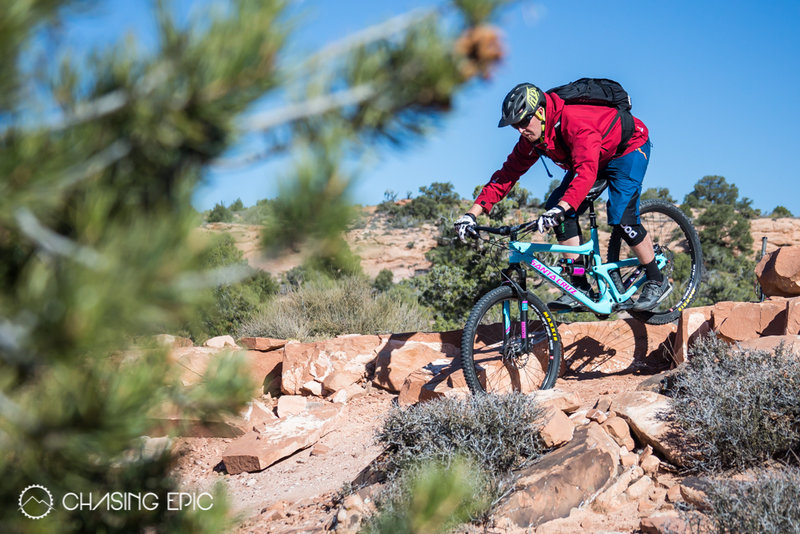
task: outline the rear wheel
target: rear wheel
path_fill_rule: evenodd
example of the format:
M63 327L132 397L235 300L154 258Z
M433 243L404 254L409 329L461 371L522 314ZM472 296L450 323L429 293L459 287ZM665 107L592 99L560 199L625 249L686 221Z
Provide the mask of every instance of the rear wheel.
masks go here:
M558 375L561 358L561 346L555 320L541 300L531 293L527 292L528 319L524 327L520 321L520 308L524 305L510 286L501 286L484 295L474 307L464 329L461 348L461 359L465 379L472 393L509 393L514 391L525 393L553 387ZM523 331L528 343L527 351L523 346Z
M671 293L652 310L646 312L636 311L629 312L635 319L651 324L663 324L677 320L683 309L687 308L695 298L702 278L703 258L699 238L696 231L688 217L677 207L661 199L643 200L640 205L640 214L641 222L653 242L655 253L666 255L667 263L662 269L663 276L669 279L673 287ZM636 256L618 234L613 233L608 246L608 261L612 262ZM642 267L621 269L611 274L618 290L623 291L644 274Z

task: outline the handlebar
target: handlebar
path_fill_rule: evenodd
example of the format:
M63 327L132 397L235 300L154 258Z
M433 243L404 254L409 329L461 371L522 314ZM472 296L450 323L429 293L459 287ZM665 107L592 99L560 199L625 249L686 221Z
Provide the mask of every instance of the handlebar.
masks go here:
M536 224L536 220L512 226L505 225L499 227L477 226L473 227L476 231L481 232L481 231L492 234L504 236L512 236L513 240L518 233L529 229Z

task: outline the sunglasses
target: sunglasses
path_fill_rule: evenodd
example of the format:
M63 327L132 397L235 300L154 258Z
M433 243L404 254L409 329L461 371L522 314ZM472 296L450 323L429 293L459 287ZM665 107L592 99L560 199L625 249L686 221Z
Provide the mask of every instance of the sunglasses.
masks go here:
M530 123L532 119L533 115L532 114L524 118L518 122L511 125L514 129L526 128Z

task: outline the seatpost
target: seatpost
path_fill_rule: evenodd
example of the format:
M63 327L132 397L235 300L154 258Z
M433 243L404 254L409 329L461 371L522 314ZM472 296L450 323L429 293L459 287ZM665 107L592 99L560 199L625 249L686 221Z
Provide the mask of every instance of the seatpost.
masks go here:
M590 228L594 229L598 229L596 215L594 207L594 202L593 200L589 202L589 212Z

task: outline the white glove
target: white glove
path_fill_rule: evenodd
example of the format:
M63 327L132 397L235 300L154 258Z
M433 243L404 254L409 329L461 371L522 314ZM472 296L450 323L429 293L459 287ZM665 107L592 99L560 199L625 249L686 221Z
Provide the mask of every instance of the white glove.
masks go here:
M462 216L454 223L454 227L457 233L459 240L465 243L467 236L476 237L477 233L474 228L477 224L475 216L470 213L467 213Z
M537 220L536 225L540 233L545 233L550 229L564 222L566 215L565 209L558 205L544 212Z

